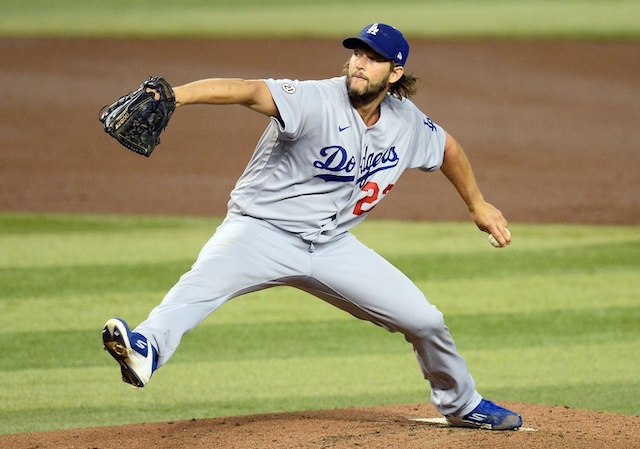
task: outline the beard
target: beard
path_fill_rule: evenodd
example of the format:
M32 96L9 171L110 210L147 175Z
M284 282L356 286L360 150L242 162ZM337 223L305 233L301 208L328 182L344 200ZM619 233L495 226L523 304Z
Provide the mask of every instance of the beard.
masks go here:
M351 82L353 78L353 75L347 73L346 80L346 85L349 97L353 106L356 107L369 104L378 98L380 94L384 92L387 87L387 82L372 83L374 84L369 83L363 88L353 88Z

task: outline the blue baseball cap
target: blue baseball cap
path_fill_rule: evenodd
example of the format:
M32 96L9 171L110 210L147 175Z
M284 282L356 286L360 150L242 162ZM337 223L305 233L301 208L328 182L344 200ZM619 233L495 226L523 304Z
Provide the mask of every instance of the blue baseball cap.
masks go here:
M350 49L354 49L360 45L364 44L369 47L377 53L401 66L405 65L409 52L409 44L399 30L389 25L381 23L375 23L365 26L357 37L350 37L343 40L343 47Z

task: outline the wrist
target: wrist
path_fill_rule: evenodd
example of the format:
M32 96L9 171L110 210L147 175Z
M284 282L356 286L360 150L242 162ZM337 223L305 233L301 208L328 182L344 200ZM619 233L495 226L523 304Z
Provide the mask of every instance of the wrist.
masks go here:
M474 201L467 202L468 211L472 213L482 207L486 203L483 197L481 195L480 197L473 200Z

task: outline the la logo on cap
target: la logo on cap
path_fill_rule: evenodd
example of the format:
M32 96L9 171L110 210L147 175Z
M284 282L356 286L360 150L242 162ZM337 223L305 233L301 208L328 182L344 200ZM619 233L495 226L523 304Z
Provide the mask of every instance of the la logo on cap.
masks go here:
M377 35L377 34L379 31L378 25L379 24L375 23L367 30L367 34Z

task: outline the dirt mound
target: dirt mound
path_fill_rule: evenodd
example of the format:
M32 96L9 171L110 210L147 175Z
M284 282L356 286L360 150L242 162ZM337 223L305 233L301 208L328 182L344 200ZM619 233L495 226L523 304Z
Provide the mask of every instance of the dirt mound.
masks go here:
M175 448L276 449L380 448L425 449L459 448L488 449L547 449L552 448L575 449L634 449L640 447L639 439L640 417L547 406L504 403L523 414L525 427L518 431L494 432L474 429L454 428L435 422L423 422L415 419L440 417L430 405L394 406L283 413L146 424L0 436L0 446L10 448L67 449L122 449Z

